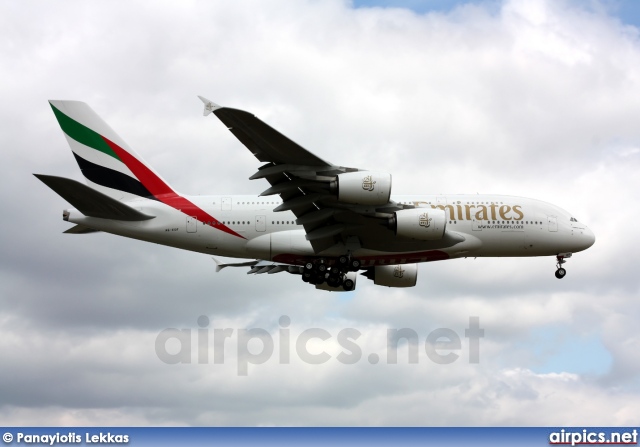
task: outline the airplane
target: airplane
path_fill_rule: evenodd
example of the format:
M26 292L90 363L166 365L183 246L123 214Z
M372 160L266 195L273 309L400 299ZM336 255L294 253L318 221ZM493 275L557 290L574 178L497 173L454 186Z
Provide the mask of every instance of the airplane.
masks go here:
M63 177L33 174L72 205L63 211L63 220L76 224L64 233L85 234L99 231L210 255L246 259L236 263L223 263L214 257L217 272L228 267L249 267L249 274L288 272L324 291L354 291L359 272L377 285L392 287L411 287L417 284L417 264L458 258L554 256L556 260L556 278L563 279L567 273L563 265L574 253L585 250L595 243L594 233L570 213L552 204L533 199L504 195L461 195L435 194L393 197L391 173L335 165L316 156L248 112L218 105L201 96L205 115L214 114L228 129L262 164L249 179L265 179L270 186L258 195L188 196L175 191L84 102L49 100L51 106L87 184Z

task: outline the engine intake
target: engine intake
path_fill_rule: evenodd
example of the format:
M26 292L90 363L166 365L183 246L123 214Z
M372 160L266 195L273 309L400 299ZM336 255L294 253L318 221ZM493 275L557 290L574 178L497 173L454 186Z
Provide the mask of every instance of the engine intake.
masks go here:
M389 202L392 184L392 178L391 174L380 172L361 171L338 174L334 186L337 190L338 201L345 203L376 206L385 205Z
M443 238L446 228L446 216L445 211L439 208L416 208L412 209L401 210L394 213L389 222L389 226L395 231L396 235L421 240L439 240Z

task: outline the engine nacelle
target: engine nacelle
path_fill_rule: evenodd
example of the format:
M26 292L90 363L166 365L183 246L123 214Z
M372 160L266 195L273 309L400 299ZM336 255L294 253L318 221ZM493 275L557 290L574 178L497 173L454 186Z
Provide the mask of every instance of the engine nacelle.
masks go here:
M445 211L439 208L416 208L397 211L391 219L390 225L395 231L396 235L421 240L439 240L443 238L446 228L446 215Z
M338 200L345 203L365 205L384 205L388 203L390 198L392 183L392 178L391 174L381 172L361 171L350 172L337 175L336 185L338 196Z
M401 264L399 265L392 265L376 266L364 273L365 276L373 280L375 284L390 287L412 287L416 285L417 279L417 264Z

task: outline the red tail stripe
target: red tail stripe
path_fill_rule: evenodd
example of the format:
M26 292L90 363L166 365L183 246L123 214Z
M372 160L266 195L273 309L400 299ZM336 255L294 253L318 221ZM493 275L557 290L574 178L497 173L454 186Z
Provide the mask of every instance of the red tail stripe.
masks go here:
M102 135L103 139L145 187L157 199L163 203L176 209L189 216L194 217L199 221L204 223L208 223L215 228L232 235L245 239L244 237L223 224L187 199L181 196L174 191L161 179L146 166L122 148Z

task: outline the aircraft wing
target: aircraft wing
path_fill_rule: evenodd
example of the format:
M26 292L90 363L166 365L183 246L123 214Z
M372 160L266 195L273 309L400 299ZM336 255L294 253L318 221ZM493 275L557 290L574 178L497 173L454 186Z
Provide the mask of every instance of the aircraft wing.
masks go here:
M280 195L282 202L274 211L291 210L297 218L296 222L304 227L306 236L317 254L337 244L343 244L346 250L365 248L383 250L389 249L388 242L394 240L394 249L416 249L416 241L398 241L394 233L387 224L393 212L415 206L401 204L391 201L377 206L355 205L339 201L335 189L337 175L362 171L361 169L338 166L323 160L291 140L250 113L241 110L220 106L204 98L199 97L205 105L204 115L215 114L227 127L251 152L259 161L265 163L249 179L266 179L271 187L262 192L260 196ZM422 244L426 248L440 248L459 242L445 238L441 241Z
M216 264L216 273L227 267L251 267L247 273L248 274L261 274L265 273L272 274L284 271L291 273L298 274L302 273L302 269L300 267L269 261L259 260L237 263L222 263L214 257L212 258Z
M205 104L205 114L211 110L227 127L252 153L260 161L281 165L327 167L332 167L331 163L326 162L300 146L251 114L241 110L218 106L204 98L200 97Z

